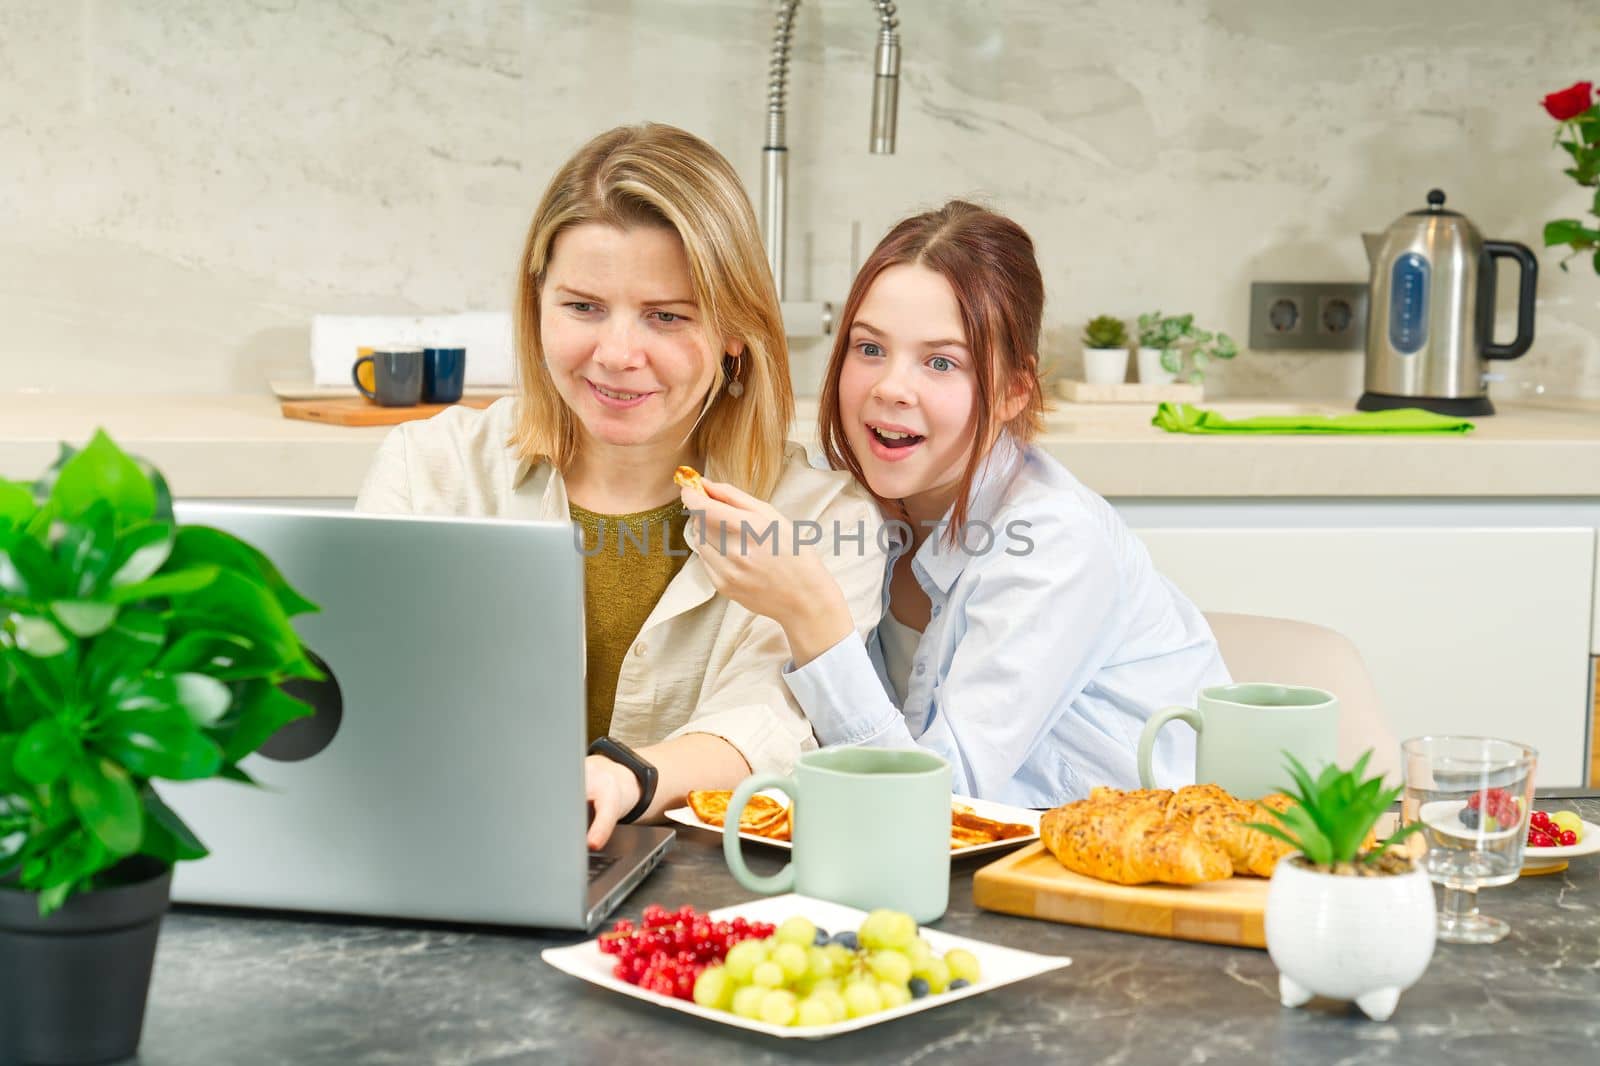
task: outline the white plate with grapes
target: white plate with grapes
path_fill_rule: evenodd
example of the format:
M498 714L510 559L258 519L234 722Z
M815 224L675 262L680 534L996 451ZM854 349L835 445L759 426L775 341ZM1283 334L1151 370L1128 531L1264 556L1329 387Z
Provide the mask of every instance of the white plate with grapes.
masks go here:
M1553 867L1564 868L1568 860L1600 852L1600 825L1579 818L1580 837L1575 844L1560 846L1536 846L1529 842L1524 849L1523 867L1525 872L1539 872ZM1566 822L1562 824L1570 827L1572 823Z
M623 962L614 945L602 951L602 938L541 952L545 962L568 974L634 998L711 1021L782 1038L823 1039L938 1007L1071 964L1071 958L1037 954L915 926L909 916L874 911L872 924L866 911L796 894L784 894L712 911L702 917L716 924L740 918L777 927L772 938L751 937L728 948L728 958L699 972L690 999L618 977ZM662 987L671 980L651 972L642 983Z

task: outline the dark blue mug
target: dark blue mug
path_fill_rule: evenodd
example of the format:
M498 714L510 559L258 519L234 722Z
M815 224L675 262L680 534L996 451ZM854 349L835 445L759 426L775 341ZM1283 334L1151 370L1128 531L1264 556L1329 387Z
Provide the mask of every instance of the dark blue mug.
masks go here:
M465 348L431 348L424 348L423 373L423 400L429 403L456 403L463 395L466 352Z

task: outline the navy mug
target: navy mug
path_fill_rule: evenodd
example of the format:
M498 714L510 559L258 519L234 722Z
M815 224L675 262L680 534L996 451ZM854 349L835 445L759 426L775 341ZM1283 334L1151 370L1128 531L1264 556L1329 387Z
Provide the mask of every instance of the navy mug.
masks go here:
M421 348L381 348L356 360L352 367L352 376L356 387L364 396L382 406L411 406L418 403L422 395L424 356ZM368 390L361 381L360 370L364 363L372 364L375 390Z
M466 352L464 348L430 348L424 349L424 364L423 399L429 403L456 403L463 395Z

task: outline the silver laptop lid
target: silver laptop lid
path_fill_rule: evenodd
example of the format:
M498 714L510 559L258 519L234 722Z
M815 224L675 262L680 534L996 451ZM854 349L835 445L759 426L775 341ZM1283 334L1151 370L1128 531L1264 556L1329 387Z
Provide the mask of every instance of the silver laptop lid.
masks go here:
M242 765L265 789L221 781L161 785L159 789L213 853L199 862L179 864L172 895L180 901L321 910L434 919L556 926L581 926L586 908L582 563L568 524L393 516L179 503L179 521L220 527L259 547L321 612L296 618L296 629L338 682L337 730L327 737L333 699L327 686L313 696L321 707L315 726L297 721Z

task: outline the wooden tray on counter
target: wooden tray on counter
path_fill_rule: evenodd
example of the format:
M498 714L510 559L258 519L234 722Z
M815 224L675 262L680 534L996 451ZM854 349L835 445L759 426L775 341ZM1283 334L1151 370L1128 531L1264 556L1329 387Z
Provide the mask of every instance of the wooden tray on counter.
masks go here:
M974 875L973 902L984 909L1039 919L1140 934L1258 948L1265 948L1264 918L1269 880L1243 876L1192 886L1154 884L1127 886L1101 881L1069 871L1039 842L980 868Z
M281 414L287 418L350 426L388 426L431 417L456 405L481 409L489 406L499 398L495 396L467 397L455 404L421 404L405 407L385 407L361 397L333 399L283 401L280 405Z

